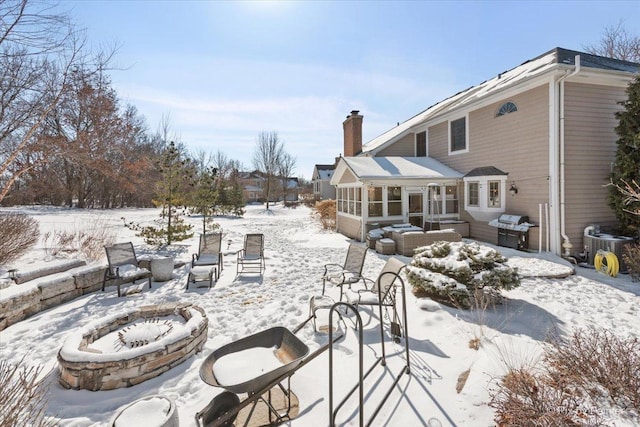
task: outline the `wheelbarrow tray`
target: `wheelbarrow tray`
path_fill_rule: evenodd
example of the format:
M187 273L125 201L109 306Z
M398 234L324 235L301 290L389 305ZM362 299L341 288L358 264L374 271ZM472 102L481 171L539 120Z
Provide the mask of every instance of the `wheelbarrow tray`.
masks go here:
M214 351L205 359L200 368L200 377L205 383L217 387L221 387L233 393L243 393L254 394L261 391L267 385L278 378L284 376L288 373L295 370L309 352L309 348L285 327L274 327L243 338L223 346ZM278 360L282 363L279 367L252 378L246 381L235 384L221 384L216 377L216 364L222 357L243 351L254 349L259 347L273 348Z

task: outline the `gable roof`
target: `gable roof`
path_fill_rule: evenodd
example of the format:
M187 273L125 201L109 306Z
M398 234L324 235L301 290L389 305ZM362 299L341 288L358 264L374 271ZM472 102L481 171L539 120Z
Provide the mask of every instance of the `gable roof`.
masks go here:
M504 172L497 168L493 166L487 166L483 167L478 167L473 169L463 176L465 177L488 176L493 176L508 175L508 173Z
M636 73L640 71L640 64L631 62L613 59L557 47L533 59L527 61L516 67L501 73L495 77L460 92L429 107L422 112L384 133L363 145L362 154L372 153L396 141L408 133L412 127L470 104L475 101L539 76L553 70L565 69L575 65L575 56L580 54L580 66L588 68L629 73Z
M315 167L316 169L321 170L333 170L335 169L335 165L333 164L328 165L326 164L316 164Z
M417 178L422 179L454 179L461 178L462 174L432 158L428 157L343 157L339 163L331 185L338 185L333 180L342 175L341 169L347 168L359 179L413 179Z
M335 165L333 164L329 165L323 164L318 164L314 166L317 173L319 179L322 180L329 180L333 174L335 169Z

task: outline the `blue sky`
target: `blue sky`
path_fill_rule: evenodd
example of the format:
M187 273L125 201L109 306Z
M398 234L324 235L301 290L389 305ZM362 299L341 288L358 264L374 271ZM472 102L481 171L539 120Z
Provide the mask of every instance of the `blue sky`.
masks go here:
M79 26L86 29L89 43L95 48L120 45L113 64L121 68L110 73L122 102L134 104L146 119L150 130L155 132L163 116L169 115L172 129L191 151L221 151L250 169L257 136L262 131L277 131L287 151L297 157L296 175L310 179L315 163L331 163L342 151L342 122L351 110L359 110L364 117L363 138L366 142L448 96L482 82L558 46L578 50L599 41L606 26L615 26L621 22L633 34L640 35L640 1L619 2L499 1L456 2L452 1L288 1L237 2L233 1L67 1L63 3Z

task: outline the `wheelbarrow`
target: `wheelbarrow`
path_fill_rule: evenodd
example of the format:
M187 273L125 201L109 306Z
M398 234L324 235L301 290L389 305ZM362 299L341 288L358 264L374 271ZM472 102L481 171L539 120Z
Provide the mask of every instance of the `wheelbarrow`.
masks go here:
M203 381L211 386L224 388L225 391L216 396L206 407L195 415L196 424L200 427L232 426L240 410L253 403L249 418L259 401L265 403L269 411L269 423L282 422L288 418L291 407L290 377L300 368L310 362L343 336L339 334L309 355L309 348L294 334L313 318L310 317L292 331L283 327L274 327L240 339L223 346L214 351L205 359L200 368L200 376ZM278 386L287 398L287 407L285 413L280 413L271 403L271 389ZM247 393L247 397L241 401L238 395ZM265 393L269 394L267 400L263 397ZM286 380L286 388L281 383Z

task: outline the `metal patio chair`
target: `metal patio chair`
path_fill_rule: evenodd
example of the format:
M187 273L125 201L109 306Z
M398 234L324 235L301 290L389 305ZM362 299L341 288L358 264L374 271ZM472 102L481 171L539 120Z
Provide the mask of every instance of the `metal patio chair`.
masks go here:
M358 308L361 306L377 306L379 310L380 321L382 322L383 317L383 309L392 311L391 315L387 312L388 319L391 319L391 334L396 340L404 334L406 337L406 316L405 285L403 280L400 275L401 270L407 265L395 257L390 257L385 264L376 280L364 279L365 287L358 289L348 289L344 292L348 302ZM403 313L402 320L398 312L397 301L397 289L400 289L403 301L402 309ZM404 322L404 330L402 326Z
M198 272L206 271L206 275L209 281L209 287L213 286L213 279L218 280L223 267L222 240L222 231L215 233L200 234L198 253L192 255L191 269L187 279L187 290L190 282L194 282L202 275Z
M114 281L113 285L117 286L117 291L119 298L121 295L120 286L124 283L131 282L135 284L135 281L139 279L148 278L149 287L151 290L152 284L152 272L148 269L139 267L137 258L131 241L124 243L119 243L109 246L105 246L108 263L107 269L105 270L102 287L103 292L108 281Z
M266 267L264 255L264 234L246 234L244 240L244 247L237 254L237 274L245 272L256 272L262 275L262 272Z
M350 243L345 260L343 265L337 264L325 264L322 278L323 284L322 295L324 295L327 282L335 286L340 287L340 300L342 300L343 294L343 285L350 286L364 279L361 275L368 247L362 244Z

